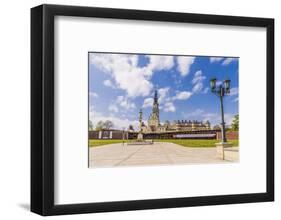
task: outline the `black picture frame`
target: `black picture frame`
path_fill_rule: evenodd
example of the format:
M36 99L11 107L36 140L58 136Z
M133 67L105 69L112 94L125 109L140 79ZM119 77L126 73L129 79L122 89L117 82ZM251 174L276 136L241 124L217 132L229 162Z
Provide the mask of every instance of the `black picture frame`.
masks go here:
M117 211L166 208L211 205L242 203L274 201L274 19L265 18L242 17L184 13L119 9L52 5L41 5L31 9L31 211L43 215L53 215L87 213ZM137 20L175 22L201 24L209 24L252 27L265 27L267 36L266 45L266 78L267 104L266 108L267 112L267 127L266 138L267 142L266 151L266 192L262 193L256 193L214 196L141 200L76 204L62 205L54 205L54 162L54 16L62 16L72 16Z

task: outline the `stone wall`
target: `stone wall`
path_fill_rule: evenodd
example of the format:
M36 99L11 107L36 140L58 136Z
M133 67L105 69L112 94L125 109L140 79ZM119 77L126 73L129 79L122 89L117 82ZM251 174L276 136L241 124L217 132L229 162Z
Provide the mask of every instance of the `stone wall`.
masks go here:
M188 131L168 132L143 133L144 139L216 139L217 135L216 131L210 130L207 130L203 131ZM137 139L138 132L132 132L124 131L123 135L123 131L119 130L104 130L102 131L89 131L89 139L122 139L124 135L124 139Z
M126 130L123 134L123 131L119 130L105 130L101 131L89 131L89 139L122 139L124 134L124 138L127 139L128 132Z
M237 131L228 131L227 130L226 135L227 140L234 140L239 139L239 132ZM221 131L217 131L217 140L220 140L221 138Z
M221 131L216 131L210 130L208 131L203 131L175 132L169 132L149 134L150 133L144 133L144 138L147 139L171 139L175 138L175 134L208 134L205 136L192 137L194 136L190 137L192 139L215 139L220 140L221 138ZM89 139L122 139L123 135L123 131L119 130L107 130L101 132L101 135L99 131L89 131ZM239 134L238 131L227 131L226 134L228 140L234 140L239 138ZM124 134L124 138L127 139L136 139L138 133L136 132L130 132L125 131ZM208 136L210 134L217 134L214 137Z

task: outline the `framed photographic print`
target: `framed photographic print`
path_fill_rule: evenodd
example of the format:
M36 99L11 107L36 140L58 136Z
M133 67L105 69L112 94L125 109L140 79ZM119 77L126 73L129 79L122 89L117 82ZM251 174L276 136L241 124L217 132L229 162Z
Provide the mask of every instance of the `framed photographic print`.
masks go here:
M31 211L43 215L53 215L148 209L274 201L274 20L269 18L258 18L119 9L50 5L42 5L31 9Z

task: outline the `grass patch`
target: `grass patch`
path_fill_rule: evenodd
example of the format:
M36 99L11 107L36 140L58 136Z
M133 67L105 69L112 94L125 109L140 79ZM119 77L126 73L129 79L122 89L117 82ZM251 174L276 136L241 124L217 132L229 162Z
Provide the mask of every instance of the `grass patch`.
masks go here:
M110 144L121 143L124 141L120 139L115 140L101 139L90 139L89 142L89 147L96 147ZM125 140L124 142L126 143L127 141Z
M219 140L208 140L188 139L156 139L153 141L158 142L168 142L173 143L186 147L215 147L215 144L219 142ZM100 139L92 139L90 140L89 141L89 147L96 147L110 144L121 143L124 141L120 139L116 140ZM229 142L233 144L235 146L239 146L239 140L230 140ZM125 140L124 143L127 143L127 140Z
M154 141L163 142L168 142L173 143L186 147L215 147L215 144L219 142L218 140L207 140L189 139L159 139ZM229 142L233 144L234 146L238 146L239 144L239 140L230 140Z

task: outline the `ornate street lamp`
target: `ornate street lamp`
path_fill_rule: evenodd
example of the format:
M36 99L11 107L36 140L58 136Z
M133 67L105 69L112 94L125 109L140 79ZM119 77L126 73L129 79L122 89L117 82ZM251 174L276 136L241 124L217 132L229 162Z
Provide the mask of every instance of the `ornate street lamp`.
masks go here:
M216 86L216 78L214 78L210 80L211 91L213 92L215 90Z
M214 78L210 80L210 82L211 92L218 96L220 99L221 117L221 127L222 139L222 143L226 143L227 142L225 128L224 114L223 99L224 96L230 93L230 80L228 79L224 80L224 82L218 86L216 82L217 80L218 79Z
M230 92L230 80L228 79L224 81L224 84L226 92L228 95Z

